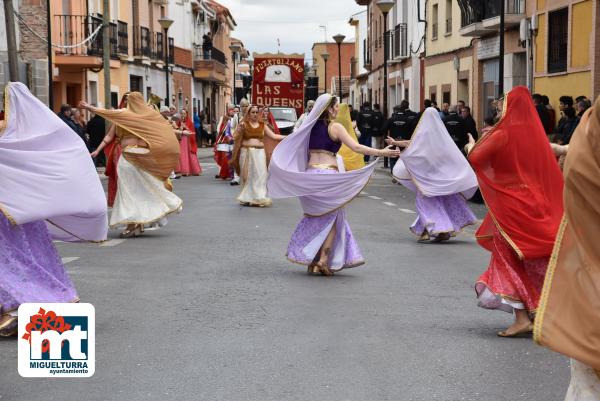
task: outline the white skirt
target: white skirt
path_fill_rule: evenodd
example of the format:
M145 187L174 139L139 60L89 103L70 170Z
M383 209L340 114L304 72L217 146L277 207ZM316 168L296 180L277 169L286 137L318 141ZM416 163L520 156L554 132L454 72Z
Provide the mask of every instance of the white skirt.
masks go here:
M118 178L118 188L110 220L110 227L114 228L130 224L140 224L149 225L158 222L163 226L166 222L164 218L171 213L180 212L182 208L182 200L172 192L165 188L163 182L154 176L134 166L123 156L119 160L117 168Z
M571 359L571 382L566 396L565 401L600 401L600 379L592 368L574 359Z
M271 205L272 201L267 196L267 182L268 174L265 150L261 148L254 148L242 147L240 154L240 161L241 171L242 189L237 199L242 204L262 207Z

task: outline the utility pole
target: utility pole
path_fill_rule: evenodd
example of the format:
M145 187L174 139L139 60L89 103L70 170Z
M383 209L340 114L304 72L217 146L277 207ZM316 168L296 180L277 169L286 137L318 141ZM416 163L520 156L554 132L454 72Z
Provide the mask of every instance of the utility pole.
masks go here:
M12 0L4 0L4 11L6 24L7 44L9 67L9 81L19 81L17 53L15 28L13 8Z
M52 59L53 53L52 42L52 38L51 31L52 33L51 22L51 9L50 0L47 3L47 52L48 62L47 66L48 72L48 107L53 111L53 64Z
M499 92L498 96L503 98L504 94L504 58L505 42L504 38L505 28L505 0L500 0L500 20L499 35L499 71L498 69L499 77Z
M104 81L104 88L105 108L108 109L112 106L110 105L111 95L110 68L110 15L109 0L103 0L103 28L102 32L103 38L103 59ZM107 130L109 125L106 124Z

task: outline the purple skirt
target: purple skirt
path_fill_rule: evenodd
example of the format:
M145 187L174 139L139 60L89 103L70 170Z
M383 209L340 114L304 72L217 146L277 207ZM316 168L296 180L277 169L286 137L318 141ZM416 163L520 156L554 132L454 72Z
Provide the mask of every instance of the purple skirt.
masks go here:
M0 211L0 317L12 311L16 316L16 310L22 303L35 302L47 302L64 303L77 301L78 297L75 289L63 266L62 261L49 235L46 225L43 221L34 222L16 226L11 224L5 216Z
M305 265L309 265L319 259L319 252L322 245L335 223L336 232L329 260L329 266L331 270L336 271L361 265L365 263L364 259L354 238L346 218L345 208L340 208L324 215L315 217L305 215L299 223L291 238L287 252L288 259L293 262ZM310 168L306 171L315 174L337 174L336 170Z
M437 236L438 234L447 233L454 236L466 226L471 225L476 223L477 219L468 206L465 199L459 194L455 194L446 196L426 197L417 191L416 200L416 206L418 217L410 228L413 233L420 236L426 232L432 236Z

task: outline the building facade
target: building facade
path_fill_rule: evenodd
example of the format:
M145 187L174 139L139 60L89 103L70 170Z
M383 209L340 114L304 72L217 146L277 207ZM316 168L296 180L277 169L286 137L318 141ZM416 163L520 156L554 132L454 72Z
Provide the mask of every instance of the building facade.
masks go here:
M316 75L318 78L318 93L321 94L325 92L332 93L337 95L339 91L339 69L338 45L334 42L319 42L313 44L312 49L313 66L316 66ZM351 74L352 62L355 55L355 43L350 41L345 41L340 45L341 63L342 91L343 97L347 97ZM325 62L322 56L324 53L329 55L327 62Z

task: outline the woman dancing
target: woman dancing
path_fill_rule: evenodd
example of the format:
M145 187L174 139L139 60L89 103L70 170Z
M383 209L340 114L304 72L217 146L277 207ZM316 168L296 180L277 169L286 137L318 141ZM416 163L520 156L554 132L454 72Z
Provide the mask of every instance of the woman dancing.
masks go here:
M468 158L477 176L480 189L488 209L488 213L477 233L477 239L480 245L491 252L491 260L488 268L479 279L475 286L481 307L515 313L515 322L497 335L504 337L511 337L533 331L532 318L538 307L544 278L563 211L563 179L543 127L538 118L528 90L524 87L516 87L510 91L499 105L502 109L502 115L498 123L475 143L471 136L467 146Z
M292 235L287 252L288 259L294 262L307 265L309 274L318 272L326 276L332 276L336 271L361 265L364 261L345 216L344 206L354 198L366 186L375 166L375 162L361 169L342 173L338 172L336 155L343 143L353 151L364 155L394 157L398 157L400 152L389 147L384 149L375 149L356 143L341 124L333 122L338 113L337 98L329 94L323 94L318 98L314 107L300 128L289 136L275 148L269 170L268 188L270 196L276 198L299 197L305 215Z
M239 125L234 134L234 147L232 163L237 173L241 178L242 182L242 189L237 199L243 206L256 206L261 207L270 206L272 202L267 196L267 163L263 139L265 135L274 140L279 141L285 138L284 136L275 134L259 117L259 108L255 104L249 107L246 117Z
M78 296L74 286L66 272L52 239L67 241L102 241L106 239L107 229L106 205L103 190L95 168L85 145L74 131L29 92L26 86L20 83L8 83L5 89L5 101L6 119L0 122L0 239L0 336L16 335L17 329L17 308L24 302L78 302Z
M141 235L145 225L166 225L166 216L181 210L183 201L172 192L172 187L169 176L176 167L179 159L179 145L170 125L155 109L145 103L140 92L132 92L127 97L127 109L109 110L93 107L85 102L80 102L80 107L87 109L114 123L116 129L110 131L97 151L101 150L103 144L110 143L115 135L122 149L122 155L118 162L118 188L110 220L111 228L127 226L121 234L122 239Z
M388 137L386 143L406 148L394 166L393 175L396 180L416 194L417 218L410 228L412 232L418 236L420 241L427 241L433 238L434 242L446 241L453 237L466 226L474 224L478 220L465 202L476 192L478 186L476 177L468 162L452 140L437 112L434 108L427 108L421 116L417 127L410 140L397 141Z

